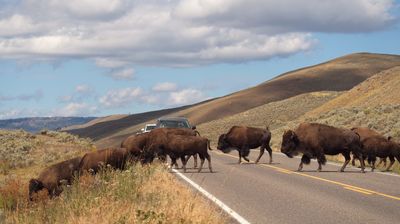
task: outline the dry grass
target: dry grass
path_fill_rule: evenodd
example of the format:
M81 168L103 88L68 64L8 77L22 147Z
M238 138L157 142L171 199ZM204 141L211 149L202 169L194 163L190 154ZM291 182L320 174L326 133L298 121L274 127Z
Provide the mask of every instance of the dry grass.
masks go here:
M35 203L27 203L26 184L15 184L15 180L11 180L0 188L0 207L3 211L2 217L6 223L226 223L227 219L207 201L201 196L193 193L185 186L174 178L165 167L159 164L154 164L150 166L132 166L124 171L115 171L107 169L95 176L83 176L71 186L66 188L60 197L52 200L43 199Z
M95 176L83 175L73 185L66 187L61 196L50 201L45 190L36 195L37 203L28 203L28 182L30 178L37 177L43 168L59 161L73 157L93 148L90 142L65 133L47 132L38 135L34 135L21 131L1 131L3 143L7 150L12 145L19 149L13 154L21 154L21 151L28 151L23 158L27 159L31 157L35 158L35 162L12 168L6 167L0 177L0 223L134 223L227 223L225 215L212 204L197 193L193 192L180 182L162 165L157 163L150 166L130 166L126 171L116 171L107 169ZM50 152L56 153L58 157L48 161L44 155Z
M400 104L400 66L399 66L383 71L373 76L362 83L356 86L346 93L306 114L309 116L315 116L335 109L344 107L348 108L353 107L361 107L367 105L370 107L374 107L384 105L396 104Z
M25 171L26 168L30 168L59 161L64 160L78 156L89 150L93 149L93 143L88 139L83 139L67 133L51 131L43 131L39 134L36 135L22 130L13 131L5 130L0 130L0 182L3 175L7 175L11 171L16 170L17 174L20 171Z

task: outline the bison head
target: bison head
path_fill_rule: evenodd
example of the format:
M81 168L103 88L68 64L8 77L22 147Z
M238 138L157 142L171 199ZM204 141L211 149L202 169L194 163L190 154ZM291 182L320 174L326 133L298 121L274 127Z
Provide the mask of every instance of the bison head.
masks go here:
M44 187L43 183L39 180L35 179L31 179L29 183L29 198L32 202L33 198L33 194L43 189Z
M231 148L229 144L226 139L226 134L223 134L219 136L217 149L220 150L225 153L229 153L231 150Z
M298 137L297 136L295 132L291 130L289 130L284 132L282 139L281 152L285 154L290 158L291 158L296 155L297 155L296 149L299 143Z

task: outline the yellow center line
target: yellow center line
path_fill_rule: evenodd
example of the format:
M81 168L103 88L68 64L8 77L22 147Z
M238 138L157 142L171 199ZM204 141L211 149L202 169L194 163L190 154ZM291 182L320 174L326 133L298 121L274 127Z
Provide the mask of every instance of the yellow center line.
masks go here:
M346 189L360 193L368 195L371 195L372 193L364 191L349 187L343 187Z
M318 177L311 175L299 172L294 172L290 170L283 168L278 167L271 165L263 164L259 164L259 165L270 168L274 169L280 172L288 172L313 179L341 186L349 190L357 191L358 192L367 194L373 194L388 198L389 198L400 201L400 197L394 196L379 192L359 187L348 184L342 183L340 182L327 179ZM228 154L218 152L214 152L220 155L222 155L238 159L238 157Z

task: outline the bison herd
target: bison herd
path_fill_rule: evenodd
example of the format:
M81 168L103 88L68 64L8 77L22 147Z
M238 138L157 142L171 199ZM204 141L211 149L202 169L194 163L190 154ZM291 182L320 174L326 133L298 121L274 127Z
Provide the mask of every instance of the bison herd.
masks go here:
M32 201L33 194L45 188L51 197L59 195L62 190L62 183L70 184L75 176L85 172L97 173L101 167L107 165L117 169L124 169L127 162L133 163L138 162L143 164L150 163L156 158L165 162L168 155L171 160L171 167L177 166L177 159L181 160L183 170L186 172L186 164L190 157L194 157L194 167L197 168L197 155L201 161L197 172L201 172L205 159L208 163L209 171L212 173L211 158L207 150L212 150L208 139L203 137L195 130L179 128L159 128L147 133L129 136L121 144L120 148L109 148L87 153L82 157L67 160L53 165L43 170L37 179L31 179L29 183L29 196ZM322 124L312 123L302 123L294 130L288 130L283 133L281 151L290 158L299 154L302 155L298 170L302 170L304 164L309 164L312 159L316 159L318 163L317 171L321 171L322 167L326 162L326 155L335 155L342 154L346 160L339 171L343 172L353 156L352 164L354 165L357 158L360 162L362 172L364 172L366 159L371 166L372 172L375 168L376 158L378 157L386 164L386 158L389 157L390 163L386 170L390 170L396 158L400 163L400 145L390 137L387 138L370 129L361 127L349 129L338 128ZM260 153L255 163L259 162L266 149L269 155L269 163L272 163L272 150L270 146L271 133L268 129L239 126L233 126L228 132L219 136L217 148L226 154L235 148L238 152L240 164L244 160L249 162L248 156L251 149L260 148Z

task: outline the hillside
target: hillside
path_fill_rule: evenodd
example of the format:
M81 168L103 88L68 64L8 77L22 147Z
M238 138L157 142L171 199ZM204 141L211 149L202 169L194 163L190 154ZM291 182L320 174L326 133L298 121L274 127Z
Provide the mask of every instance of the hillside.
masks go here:
M399 66L376 74L348 91L339 93L331 92L322 92L299 95L282 101L270 103L238 114L202 124L198 126L199 131L205 136L209 138L214 146L217 144L218 137L221 133L225 133L231 126L238 125L243 125L263 128L269 124L272 133L271 146L273 150L279 151L280 149L282 135L285 130L296 128L302 122L316 122L344 128L351 128L357 126L369 127L386 136L392 136L395 140L400 141L400 100L400 92L398 88L400 84ZM396 162L394 168L395 172L400 172L400 164ZM331 160L342 160L341 156L330 157Z
M64 127L74 125L83 124L92 121L96 117L29 117L31 118L26 118L10 119L0 120L0 129L8 129L6 130L21 129L31 132L37 132L43 129L54 130L58 130Z
M342 92L314 92L303 94L280 101L270 103L251 109L247 111L223 118L202 124L196 127L202 135L210 139L213 145L217 143L219 135L228 131L233 125L240 125L263 128L267 126L272 130L282 126L288 122L294 120L303 115L307 112L318 107L340 95Z
M61 129L61 131L65 131L75 129L79 129L88 127L94 125L98 123L110 121L121 119L130 115L124 114L117 114L115 115L111 115L103 117L96 118L85 123L83 123L67 126Z
M383 71L373 76L362 83L351 89L350 91L312 111L307 114L309 116L313 116L327 112L333 110L337 108L350 107L358 107L367 105L371 107L375 107L380 105L395 104L400 104L400 66L399 66Z
M320 64L282 74L276 78L251 88L247 89L222 97L214 99L181 109L177 109L168 113L164 113L161 115L181 116L185 116L194 124L199 124L233 115L271 102L283 100L300 94L321 91L341 91L348 90L376 73L396 66L400 66L400 56L396 55L389 55L361 53L344 56L321 64ZM148 113L128 116L123 119L100 123L103 128L99 129L94 135L93 129L99 128L98 124L86 128L72 130L68 131L84 137L95 137L95 140L100 140L102 144L118 144L123 137L138 130L140 125L158 118L155 116L147 116Z

